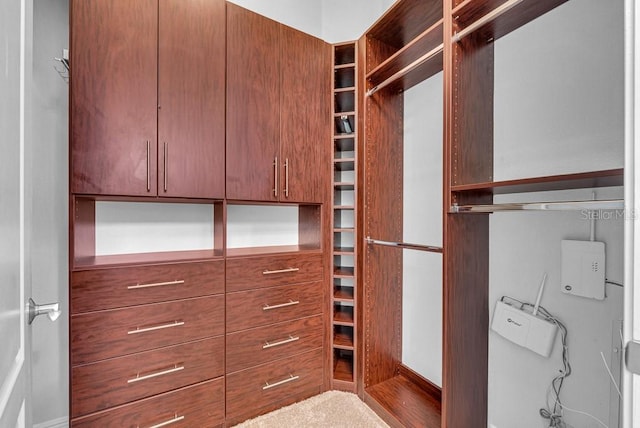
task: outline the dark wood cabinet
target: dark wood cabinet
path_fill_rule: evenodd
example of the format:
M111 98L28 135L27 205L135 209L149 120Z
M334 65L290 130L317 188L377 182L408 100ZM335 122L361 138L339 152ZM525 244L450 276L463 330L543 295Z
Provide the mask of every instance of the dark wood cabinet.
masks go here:
M72 69L70 88L71 191L75 193L127 195L142 196L156 194L157 172L156 164L157 134L156 112L157 104L157 53L158 13L157 0L142 0L134 2L119 0L91 1L76 0L71 3L71 58Z
M80 194L209 198L224 198L224 186L225 6L222 0L190 2L187 8L177 0L147 0L132 2L121 0L95 2L72 1L71 11L71 192Z
M326 143L329 137L330 88L330 46L323 41L232 4L227 4L227 149L226 153L227 184L226 195L228 199L291 202L323 202L326 198L330 171L322 160L329 156Z

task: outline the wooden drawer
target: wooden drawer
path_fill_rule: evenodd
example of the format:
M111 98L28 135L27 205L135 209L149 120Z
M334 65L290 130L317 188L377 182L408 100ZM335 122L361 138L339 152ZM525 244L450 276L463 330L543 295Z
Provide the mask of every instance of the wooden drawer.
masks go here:
M226 259L226 288L227 292L298 283L322 280L323 276L322 254L287 254L283 255L270 255L266 256Z
M138 401L115 408L72 420L71 424L72 428L89 428L98 427L111 428L165 426L178 427L205 427L209 428L220 426L224 423L225 412L224 405L224 386L223 377L214 380L205 382Z
M230 333L235 331L267 325L322 313L324 303L322 286L321 282L307 283L247 291L228 293L226 299L227 308L226 312L227 332Z
M224 264L222 260L214 261L103 269L71 272L71 296L70 300L71 314L129 306L224 293Z
M322 347L315 350L266 364L250 369L234 373L226 376L226 399L227 419L236 419L241 416L250 417L259 414L276 403L301 396L306 392L322 385L323 381L323 358Z
M323 320L321 315L301 319L290 322L280 323L264 327L228 334L226 338L226 372L230 373L291 355L322 347L323 343Z
M224 337L218 337L121 357L81 366L72 367L71 372L72 401L71 406L72 417L89 414L115 406L221 376L224 369Z
M124 355L203 338L224 334L224 295L175 301L71 316L70 324L71 360L72 365L76 365Z

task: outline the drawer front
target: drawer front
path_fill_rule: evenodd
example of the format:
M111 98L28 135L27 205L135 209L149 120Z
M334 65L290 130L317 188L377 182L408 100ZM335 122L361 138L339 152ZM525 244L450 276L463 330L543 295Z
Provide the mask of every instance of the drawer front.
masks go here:
M231 293L227 294L226 301L227 333L296 319L322 313L323 305L322 282L314 282L301 284Z
M224 405L224 383L222 378L213 380L121 406L115 409L103 411L92 415L75 419L71 421L72 428L89 428L100 427L107 428L167 426L184 428L197 426L209 428L219 426L224 423L225 412Z
M226 338L226 371L229 373L244 369L291 355L322 347L323 343L323 320L321 315L283 323L228 334Z
M71 368L71 397L72 417L81 416L122 404L221 376L224 369L224 337L219 337L150 351Z
M323 379L323 369L322 348L232 374L227 376L226 397L227 419L234 419L243 416L249 417L261 413L263 409L268 408L274 403L302 395L309 390L322 385Z
M72 314L180 299L224 293L224 261L215 261L105 269L71 272L71 298L70 302Z
M72 316L70 322L71 359L72 365L76 365L124 355L213 336L224 334L224 295L198 298L98 312Z
M290 254L286 255L273 255L267 256L226 259L226 286L227 292L306 282L322 280L323 276L322 254Z

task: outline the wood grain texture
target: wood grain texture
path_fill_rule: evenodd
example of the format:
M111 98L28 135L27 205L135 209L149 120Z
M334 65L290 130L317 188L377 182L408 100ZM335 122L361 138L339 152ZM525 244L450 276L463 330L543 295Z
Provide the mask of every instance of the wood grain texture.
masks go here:
M267 409L269 405L290 398L300 399L306 397L306 392L322 385L323 381L323 350L319 348L308 352L282 359L250 369L231 374L226 377L226 399L227 419L233 419L241 416L247 418L260 414ZM266 385L288 379L292 376L299 376L295 380L267 389L263 389Z
M224 424L224 382L222 378L214 380L205 382L127 404L108 410L71 420L71 428L90 428L94 427L113 428L151 426L171 420L177 417L185 417L181 420L170 425L184 428L196 426L204 428L212 428Z
M226 288L227 292L237 291L314 281L323 280L323 267L322 254L292 254L259 256L243 258L227 258L226 263ZM269 274L269 272L288 269L299 269L295 271L291 271Z
M279 197L274 194L274 159L279 156L280 128L280 71L279 67L280 49L280 24L228 2L227 5L227 126L226 149L226 195L228 199L263 201L277 201ZM279 162L276 169L278 174L283 163Z
M280 34L281 39L280 112L281 193L280 200L290 202L323 202L327 201L331 177L330 164L324 161L332 156L327 143L331 135L331 46L325 42L302 32L283 25ZM287 183L285 164L288 160L288 192L285 191Z
M457 216L448 214L444 246L448 249L443 255L445 289L444 290L443 375L443 386L442 390L444 427L487 426L488 337L489 321L488 292L489 288L489 215L467 216ZM458 404L465 403L463 407Z
M85 258L95 256L95 202L94 200L71 196L70 199L70 213L73 213L70 217L70 233L69 242L72 243L70 250L70 264L72 268L76 258Z
M158 134L159 154L158 195L163 196L173 196L203 198L223 198L225 194L225 25L225 0L190 0L186 6L184 0L159 0L158 90Z
M70 32L71 36L70 59L72 66L70 84L70 175L71 193L144 196L156 195L157 123L157 55L158 9L157 0L142 0L133 2L120 0L89 1L73 0L71 4ZM149 157L147 157L147 141L149 145Z
M150 351L71 368L71 388L73 392L71 399L71 417L74 418L185 386L221 376L224 371L224 337L219 337ZM182 370L133 383L127 383L138 375L143 376L168 370L176 367L185 367Z
M230 373L245 369L291 355L309 351L323 346L324 326L322 316L314 316L292 321L226 334L226 372ZM265 348L263 346L293 339L298 338L297 340L288 342L281 345Z
M403 96L383 90L366 99L365 172L363 187L365 193L364 236L389 241L401 241L403 230L402 224L403 188L402 180L403 160ZM368 245L364 249L364 307L364 387L373 386L396 375L396 368L401 356L402 318L402 252L394 248ZM368 42L367 50L375 49L377 45Z
M223 293L224 289L224 261L219 261L153 265L111 269L105 269L71 272L70 314L74 315L78 313L160 302ZM146 288L130 289L128 287L143 285L168 283L174 281L184 281L184 283L161 285Z
M310 283L298 284L230 293L226 294L226 329L228 333L241 330L292 320L299 318L323 313L323 282L311 282ZM264 307L290 303L288 302L300 302L288 306L265 310Z
M70 343L71 365L77 365L153 349L159 347L224 334L224 295L204 297L105 311L94 312L70 316ZM153 328L157 326L174 325L177 321L185 324L171 327L138 333L128 333L137 329Z

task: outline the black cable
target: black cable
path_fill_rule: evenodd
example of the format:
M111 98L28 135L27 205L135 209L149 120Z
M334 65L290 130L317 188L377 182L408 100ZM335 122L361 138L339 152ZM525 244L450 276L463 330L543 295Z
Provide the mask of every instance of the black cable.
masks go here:
M624 287L624 285L620 283L608 280L609 279L605 279L605 283L606 283L617 286L622 287Z

